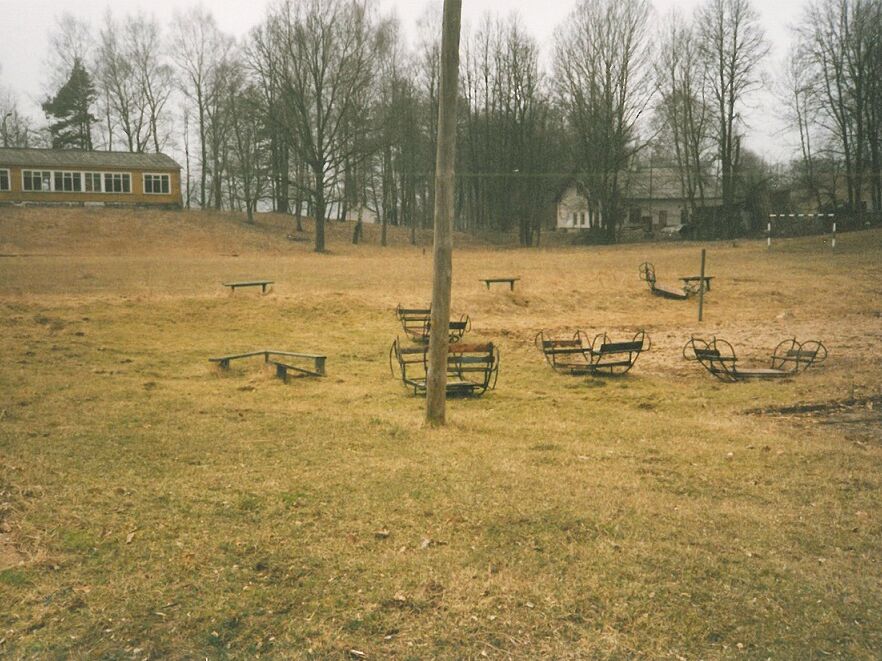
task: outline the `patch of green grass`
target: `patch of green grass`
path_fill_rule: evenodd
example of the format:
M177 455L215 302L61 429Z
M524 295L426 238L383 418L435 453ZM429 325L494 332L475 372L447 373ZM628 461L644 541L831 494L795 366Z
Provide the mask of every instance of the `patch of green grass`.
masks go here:
M0 582L9 586L16 587L23 587L30 584L32 582L27 571L18 569L7 569L0 572Z

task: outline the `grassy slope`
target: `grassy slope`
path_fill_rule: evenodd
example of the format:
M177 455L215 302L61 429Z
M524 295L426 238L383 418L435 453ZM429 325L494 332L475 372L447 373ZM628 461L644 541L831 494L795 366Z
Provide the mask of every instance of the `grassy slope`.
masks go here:
M695 270L697 245L526 251L461 250L455 257L454 309L472 314L474 337L498 340L503 350L499 388L481 400L451 402L448 429L421 429L422 405L388 375L385 351L398 330L391 310L396 304L428 301L431 259L418 248L347 247L342 229L331 255L312 255L305 244L284 241L283 226L254 230L215 216L201 217L202 239L186 215L169 216L157 231L135 213L132 236L75 239L90 220L70 211L45 233L21 230L31 212L0 212L3 251L44 256L0 258L0 530L21 561L0 573L0 649L13 656L160 657L344 656L353 648L377 657L573 657L800 658L829 655L872 659L882 647L881 446L851 429L810 421L743 414L751 408L880 392L880 233L845 235L833 255L817 239L783 243L770 256L759 243L709 245L709 270L717 277L700 327L692 304L653 299L636 277L637 264L651 257L662 279ZM719 385L677 355L684 340L698 330L718 333L757 358L784 336L821 337L831 348L825 368L784 383ZM578 327L624 335L636 326L647 326L655 346L624 379L574 379L552 374L530 342L536 330ZM209 355L264 346L328 353L330 377L282 384L250 362L219 376L206 363ZM218 283L230 277L268 276L278 282L272 294L225 293ZM476 278L491 273L523 275L518 291L484 290Z

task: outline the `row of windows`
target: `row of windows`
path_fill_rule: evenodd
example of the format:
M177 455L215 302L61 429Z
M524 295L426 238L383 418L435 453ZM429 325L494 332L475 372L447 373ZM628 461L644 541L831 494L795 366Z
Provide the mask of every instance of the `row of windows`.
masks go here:
M22 190L28 192L74 192L97 193L131 193L131 173L107 173L93 172L22 170ZM144 194L170 194L170 176L166 174L143 174ZM0 191L10 191L10 177L8 169L0 169Z
M572 212L572 226L586 226L586 219L588 226L593 227L598 219L597 214L592 210L587 213L585 212Z

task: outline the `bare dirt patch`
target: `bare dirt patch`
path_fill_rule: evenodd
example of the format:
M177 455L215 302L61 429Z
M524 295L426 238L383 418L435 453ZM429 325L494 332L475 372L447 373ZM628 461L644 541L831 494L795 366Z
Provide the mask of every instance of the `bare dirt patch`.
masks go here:
M818 403L807 403L763 408L750 410L749 414L782 417L815 425L826 425L837 428L843 435L846 440L857 442L882 444L882 393L868 396Z

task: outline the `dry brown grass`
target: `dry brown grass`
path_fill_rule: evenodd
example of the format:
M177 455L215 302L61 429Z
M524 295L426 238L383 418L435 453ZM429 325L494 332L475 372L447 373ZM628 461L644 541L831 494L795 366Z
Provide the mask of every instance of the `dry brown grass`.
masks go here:
M472 315L474 339L494 339L503 349L499 387L481 400L450 402L448 429L422 429L422 405L389 376L385 352L397 332L393 306L428 302L431 256L396 234L394 248L348 245L348 227L335 228L330 255L314 255L306 243L285 241L285 225L264 217L256 228L210 214L0 210L0 252L35 255L0 258L0 544L12 542L16 556L0 574L0 650L14 657L343 657L358 649L373 658L572 657L731 658L876 657L882 646L882 572L879 567L882 451L877 411L840 426L820 417L746 414L756 409L882 393L881 233L844 234L834 254L818 238L782 243L769 254L760 243L708 244L708 269L716 278L700 325L694 304L653 299L637 277L638 263L652 259L662 280L696 270L700 246L693 244L528 250L469 247L455 252L454 310ZM832 354L823 368L781 383L717 384L678 354L692 332L716 333L757 359L784 336L824 339ZM536 330L577 328L621 334L645 326L655 344L625 379L564 378L551 372L531 343ZM249 361L220 376L207 364L208 355L263 347L328 353L329 377L281 383ZM222 280L261 276L277 281L272 293L225 292ZM480 275L521 275L517 290L483 289Z

